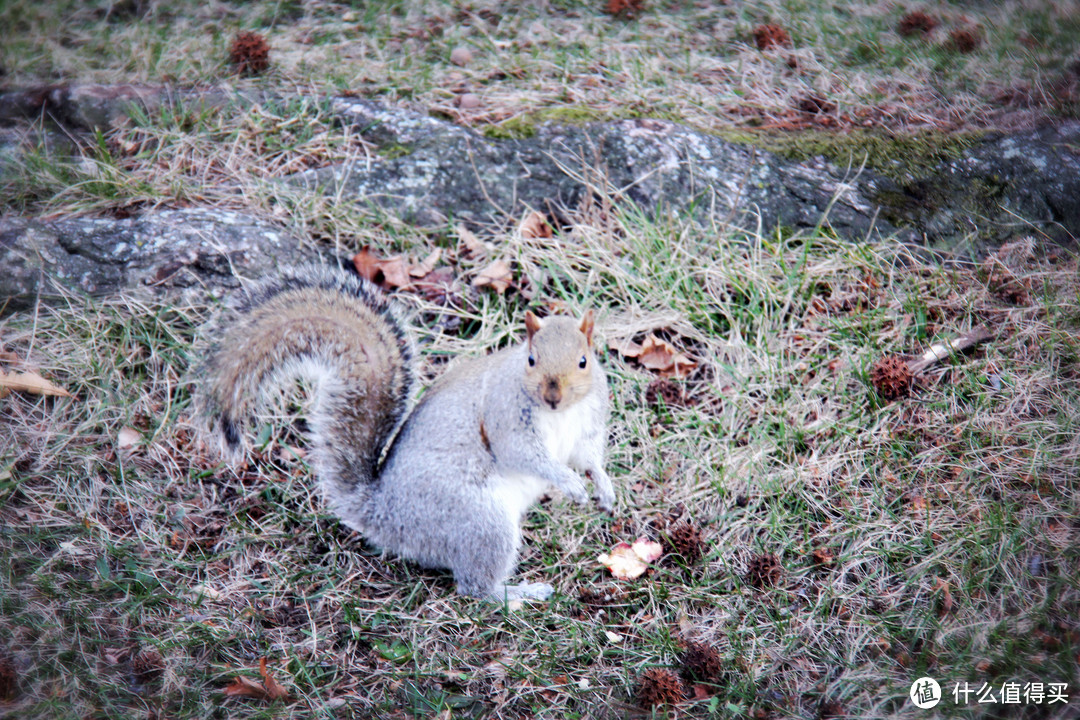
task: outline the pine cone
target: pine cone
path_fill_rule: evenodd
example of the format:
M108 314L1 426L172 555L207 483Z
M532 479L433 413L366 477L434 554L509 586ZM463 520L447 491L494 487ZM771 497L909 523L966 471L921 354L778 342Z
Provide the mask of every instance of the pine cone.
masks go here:
M768 554L751 557L746 578L748 583L759 589L771 587L779 583L782 577L782 567L775 555Z
M642 675L636 694L637 699L642 706L653 707L664 704L675 704L686 698L685 688L679 676L669 669L661 668L651 668Z
M918 35L925 37L937 26L938 22L934 17L921 10L915 10L904 15L898 24L897 31L901 36L907 37Z
M664 538L670 552L681 555L689 564L697 563L702 557L705 544L700 530L690 522L682 522L667 531Z
M147 649L139 652L135 657L133 661L133 669L135 674L139 681L145 683L151 681L159 676L164 671L164 662L162 656L155 649Z
M913 379L913 375L907 362L899 356L887 356L874 363L871 370L871 381L878 394L886 401L893 401L906 396L910 393Z
M694 681L717 683L721 680L724 670L723 662L720 655L715 648L707 644L690 641L686 643L686 649L682 657L682 668L685 675Z
M780 26L773 23L756 26L753 31L753 36L759 50L765 50L779 46L791 46L791 40L789 34Z
M253 75L261 73L269 68L269 47L264 37L258 33L248 32L240 32L235 36L230 49L230 61L235 67L237 72L242 75Z

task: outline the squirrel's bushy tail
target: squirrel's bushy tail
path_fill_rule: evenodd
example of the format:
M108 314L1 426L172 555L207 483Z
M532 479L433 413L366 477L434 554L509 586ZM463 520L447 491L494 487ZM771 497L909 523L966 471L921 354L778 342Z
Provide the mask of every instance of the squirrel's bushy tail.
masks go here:
M311 446L310 457L323 492L347 522L355 517L365 492L362 487L376 478L382 453L405 418L414 381L412 345L384 294L369 282L340 269L305 265L255 288L243 307L219 324L222 330L196 376L196 412L233 454L243 449L251 415L261 402L285 383L300 378L311 384L312 394L307 417Z

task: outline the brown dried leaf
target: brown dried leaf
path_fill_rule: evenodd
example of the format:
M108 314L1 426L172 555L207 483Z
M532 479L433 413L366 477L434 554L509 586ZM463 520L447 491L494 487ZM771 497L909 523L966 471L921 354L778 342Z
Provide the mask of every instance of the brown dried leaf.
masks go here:
M268 672L265 658L261 658L259 670L263 678L263 684L266 689L268 699L273 700L282 699L288 696L287 690L276 681Z
M436 248L417 265L410 266L409 275L414 278L424 278L434 270L441 256L442 252L442 248Z
M522 238L538 238L542 239L551 238L553 235L552 229L547 223L544 215L536 211L533 211L523 219L519 227L519 231Z
M410 286L409 271L404 257L399 255L383 259L376 256L369 246L364 246L352 259L354 266L359 274L363 277L385 289L406 288Z
M624 357L634 359L638 358L642 351L642 346L629 339L616 340L612 339L608 344L609 348L615 351Z
M477 288L492 287L499 295L503 294L514 284L510 264L503 260L496 260L483 269L472 281L472 286Z
M819 567L832 567L835 563L835 557L831 549L826 547L819 547L812 552L812 559L815 565Z
M942 592L941 603L938 612L939 616L943 616L951 612L954 602L948 583L943 578L937 578L932 590Z
M31 371L6 373L0 370L0 389L4 389L24 392L32 394L41 395L71 397L70 393L47 380L37 373Z
M606 6L607 13L614 15L620 15L632 17L641 12L643 8L644 0L608 0Z
M289 694L268 672L265 658L261 658L259 664L259 671L264 681L260 683L238 674L233 682L223 690L224 694L231 697L249 697L261 700L272 701L286 698Z
M384 277L382 284L385 289L398 288L407 288L411 285L409 269L404 257L399 255L384 260L379 263Z
M268 699L266 688L260 683L243 676L238 675L232 683L223 689L225 696L236 697L250 697L258 699Z
M461 244L464 246L464 255L475 258L483 256L486 252L486 247L482 241L472 232L463 225L458 225L456 231Z
M637 359L642 366L656 371L664 377L673 377L682 378L688 376L697 367L697 363L678 351L672 344L651 334L642 342L642 350Z
M365 245L360 251L353 256L352 261L355 268L360 276L372 282L377 282L376 278L379 272L379 261L375 254L370 250L370 246Z

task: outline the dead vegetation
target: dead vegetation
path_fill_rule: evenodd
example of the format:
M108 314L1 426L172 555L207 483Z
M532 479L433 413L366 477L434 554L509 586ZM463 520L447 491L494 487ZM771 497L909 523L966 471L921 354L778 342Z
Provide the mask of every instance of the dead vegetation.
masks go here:
M193 337L211 308L82 298L0 318L0 712L17 717L619 717L653 709L689 717L903 717L911 681L923 675L970 683L1075 682L1080 640L1080 525L1080 293L1076 255L1020 238L978 264L949 262L887 243L843 244L827 234L747 233L660 215L648 219L606 197L570 210L557 228L538 213L480 235L456 226L425 232L264 181L373 151L316 102L256 105L233 115L193 112L137 120L82 147L77 168L43 152L5 208L54 212L133 213L167 203L241 207L278 219L292 232L348 254L413 312L428 381L454 356L487 352L519 336L523 311L598 310L616 407L609 469L619 487L619 510L609 519L551 497L528 516L520 576L556 585L553 603L512 612L454 596L450 578L381 556L327 515L304 463L303 403L287 400L260 418L255 454L238 467L224 467L186 425ZM897 24L910 8L870 3L791 14L779 5L599 3L594 6L413 3L378 9L323 4L73 4L67 24L53 23L50 3L12 2L0 10L0 24L18 30L0 52L7 81L273 82L323 93L353 92L443 113L482 128L556 109L664 114L705 128L876 124L889 129L985 127L1016 111L1022 123L1070 112L1078 73L1054 70L1074 48L1076 5L929 6L906 39ZM261 32L272 63L259 79L234 77L227 46L240 26ZM881 357L916 358L985 325L994 339L946 353L908 378L874 370ZM631 581L614 578L597 556L639 539L666 552ZM772 20L797 41L759 50L752 29ZM947 33L958 27L981 28L976 47L949 49ZM211 16L229 31L196 32Z
M552 498L529 516L520 575L558 587L553 603L510 612L453 595L451 578L380 556L327 515L305 467L299 405L288 403L262 418L255 456L238 468L222 467L186 427L188 352L205 309L71 301L69 307L8 316L0 325L4 370L36 372L72 397L45 397L18 390L0 401L0 507L5 625L0 631L9 707L23 716L82 714L104 700L120 715L148 705L167 715L328 713L356 717L467 709L476 715L559 717L633 705L674 707L691 716L707 716L717 702L762 715L813 717L824 707L859 717L906 694L915 672L993 682L1070 679L1079 645L1076 522L1080 500L1077 262L1069 253L1039 254L1030 241L1013 244L979 265L938 266L886 245L846 245L824 237L750 238L688 224L584 213L552 238L526 237L516 228L484 238L508 260L514 286L502 293L487 286L435 303L418 287L396 291L417 317L428 378L448 355L479 352L507 341L524 307L598 308L607 342L615 348L655 335L697 363L678 383L698 402L646 401L645 391L662 373L612 349L604 360L613 376L616 409L610 468L619 485L620 509L611 520ZM919 373L908 394L885 403L869 383L870 367L883 353L913 356L982 322L1000 330L994 339L947 356ZM618 540L658 539L667 553L633 580L615 580L596 559ZM467 277L491 261L472 238L433 269ZM1027 304L1011 303L996 290L1005 279L1031 286ZM431 239L413 231L412 247L430 248Z

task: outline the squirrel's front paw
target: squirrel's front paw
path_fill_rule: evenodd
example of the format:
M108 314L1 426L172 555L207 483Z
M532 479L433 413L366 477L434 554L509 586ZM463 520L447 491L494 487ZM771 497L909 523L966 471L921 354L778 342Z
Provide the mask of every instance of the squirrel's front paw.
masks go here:
M574 502L578 504L586 504L589 500L589 495L585 486L581 478L575 474L569 474L558 486L563 493Z
M595 497L598 507L605 512L613 512L615 501L615 494L612 483L609 476L602 470L591 470L587 473L593 482L595 491Z

